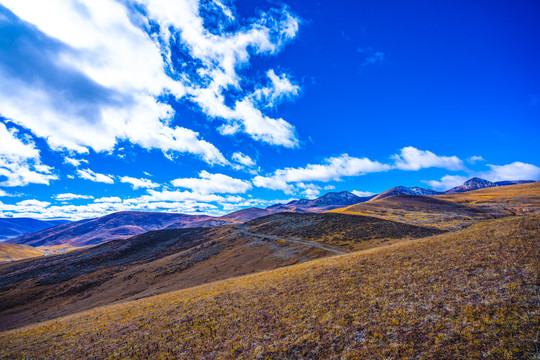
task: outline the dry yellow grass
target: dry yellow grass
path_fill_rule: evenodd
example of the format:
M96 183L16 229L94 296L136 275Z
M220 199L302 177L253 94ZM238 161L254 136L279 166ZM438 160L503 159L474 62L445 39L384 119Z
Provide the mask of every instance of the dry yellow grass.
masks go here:
M0 243L0 262L9 261L14 261L34 257L40 256L44 255L44 251L30 246L18 244Z
M461 193L442 195L435 196L437 198L459 204L488 205L498 205L517 210L518 214L522 213L526 214L540 208L540 182L533 183L514 185L483 189Z
M201 286L142 300L98 309L0 334L0 358L11 359L93 358L184 359L280 359L303 358L354 359L406 359L522 359L539 357L536 338L540 322L538 283L539 263L540 216L505 219L479 224L458 232L402 243L388 247L339 256Z
M446 230L457 230L478 222L507 216L522 215L531 215L540 213L540 182L514 185L483 189L461 193L423 197L407 195L390 196L379 200L371 200L367 202L328 211L334 213L369 216L411 224L436 228Z

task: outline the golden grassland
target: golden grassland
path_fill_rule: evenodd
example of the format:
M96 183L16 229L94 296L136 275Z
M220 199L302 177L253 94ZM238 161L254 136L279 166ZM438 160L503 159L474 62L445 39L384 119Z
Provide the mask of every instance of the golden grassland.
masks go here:
M279 359L302 358L351 359L515 359L538 358L538 331L540 324L539 289L540 215L496 220L475 225L460 231L340 256L333 257L205 285L132 302L110 306L15 330L0 333L0 359L98 358L173 359Z
M430 196L415 196L405 195L391 196L378 200L374 200L328 211L332 213L337 213L367 216L445 230L458 230L478 222L507 216L522 215L531 215L540 213L540 182L514 185L483 189L461 193Z
M23 259L28 258L40 256L44 255L45 251L30 246L18 244L0 243L0 262L9 261L14 261Z
M529 213L536 209L540 208L540 182L523 184L481 189L462 193L439 195L436 198L460 204L487 205L500 205L509 208L516 209L518 214L522 213L525 214Z

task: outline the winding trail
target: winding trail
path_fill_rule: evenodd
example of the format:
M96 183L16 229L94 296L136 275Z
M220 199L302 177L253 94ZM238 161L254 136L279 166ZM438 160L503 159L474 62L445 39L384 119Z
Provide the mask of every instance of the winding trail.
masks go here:
M263 234L257 234L248 232L244 230L238 230L238 232L244 235L264 239L283 241L297 244L305 246L313 247L325 250L326 251L331 252L338 255L346 254L346 252L327 247L323 245L316 243L306 241L297 239L287 238L283 238L271 235Z

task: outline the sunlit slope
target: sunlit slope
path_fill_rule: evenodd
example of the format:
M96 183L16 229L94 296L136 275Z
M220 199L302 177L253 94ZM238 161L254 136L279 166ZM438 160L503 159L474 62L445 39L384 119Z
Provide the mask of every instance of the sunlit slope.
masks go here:
M534 343L540 316L538 288L540 216L494 220L481 223L460 231L351 254L323 259L257 274L218 282L142 300L108 307L0 334L0 355L6 358L140 358L223 358L227 359L350 358L491 359L513 358L518 359L532 358L535 353Z
M527 214L540 212L540 182L533 183L505 186L481 189L462 193L450 194L437 196L436 198L460 204L474 205L483 208L502 208L517 214Z
M152 231L126 239L118 240L56 256L50 256L13 263L0 264L0 330L20 327L44 320L68 315L100 306L157 295L211 282L304 262L349 251L355 248L369 248L441 233L437 230L392 222L376 218L338 214L303 214L284 213L267 216L239 225Z
M455 230L470 225L479 221L515 215L524 215L540 213L540 182L526 184L514 185L483 189L461 193L434 196L400 195L392 196L330 211L336 213L370 216L417 225L433 227L448 230Z
M44 255L44 251L33 247L19 244L0 243L0 262L8 261L12 261L35 257Z

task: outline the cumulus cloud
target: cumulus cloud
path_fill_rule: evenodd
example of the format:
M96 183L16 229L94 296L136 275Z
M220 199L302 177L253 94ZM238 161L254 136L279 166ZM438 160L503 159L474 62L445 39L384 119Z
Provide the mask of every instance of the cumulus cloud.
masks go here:
M252 167L256 165L255 161L250 157L240 152L234 152L232 156L232 160L235 162L247 167Z
M118 197L101 197L103 198L98 198L93 201L96 203L121 203L122 201L122 199Z
M422 183L426 184L433 188L433 189L438 190L444 191L460 185L469 179L467 177L458 175L445 175L439 180L422 180Z
M352 190L354 191L350 191L355 195L361 197L367 197L375 195L375 193L368 191L364 191Z
M347 154L342 154L341 156L328 158L321 164L308 164L307 166L299 168L287 168L278 170L269 176L256 176L253 180L253 184L258 187L284 191L286 193L292 193L296 187L292 183L314 182L312 181L327 182L333 180L338 181L345 177L363 175L369 173L386 171L391 169L390 165L385 164L365 158L360 158L352 157Z
M395 161L394 165L397 169L404 170L410 170L414 171L426 168L436 167L454 171L459 170L464 170L463 161L455 156L439 156L430 151L417 149L412 146L401 148L400 154L396 154L392 155L392 159Z
M55 196L55 199L59 201L67 201L77 199L93 199L94 197L89 195L85 195L69 193L62 193L64 194L59 194Z
M510 164L504 165L486 165L491 169L488 171L479 173L478 177L484 178L491 181L516 180L540 180L540 168L534 165L526 163L520 162L515 162Z
M286 43L297 35L299 20L285 8L260 14L259 19L252 19L249 24L234 31L210 31L203 25L205 20L201 14L198 2L159 0L157 1L143 1L151 17L162 26L160 36L162 43L179 42L186 52L186 65L192 67L186 77L186 89L191 99L210 117L220 119L225 122L219 129L222 134L229 135L244 132L254 139L276 145L295 147L298 142L292 125L280 118L275 119L264 114L258 107L253 96L243 94L240 90L238 97L231 106L227 105L224 89L241 90L242 78L238 71L249 63L252 54L259 55L273 55L278 53ZM274 95L281 91L283 82L278 82ZM269 73L270 81L275 73ZM227 17L230 22L234 18ZM169 31L172 27L176 32ZM175 68L170 61L171 68Z
M67 157L64 158L64 163L77 167L81 164L84 163L88 163L88 160L84 159L78 159Z
M109 184L114 184L114 180L111 175L108 175L97 173L89 169L78 169L77 171L78 177L84 179L89 180L95 182L97 182Z
M251 184L247 181L238 179L222 174L212 174L206 171L201 171L198 178L182 178L176 179L171 182L173 186L189 189L198 194L214 194L218 193L235 194L244 193L252 188Z
M44 208L50 205L50 202L41 201L34 199L28 199L30 200L26 200L18 202L17 205L22 207L35 208L39 209Z
M50 181L59 178L54 174L52 174L52 168L42 164L40 158L40 153L33 142L29 139L21 139L17 130L12 128L8 129L4 123L0 122L0 186L12 187L13 186L24 186L32 183L49 185Z
M221 152L193 130L171 124L176 112L163 99L168 96L194 101L208 116L223 120L220 130L224 135L245 132L254 139L277 145L293 147L297 144L294 127L284 120L271 118L263 113L254 99L242 89L243 78L238 71L247 66L252 55L275 55L298 31L298 19L285 8L260 14L259 19L250 19L240 26L234 15L234 10L220 2L213 2L212 6L225 16L212 28L208 26L217 17L215 11L205 18L206 5L190 0L77 1L73 0L29 1L5 0L0 7L3 23L0 33L1 51L9 52L9 61L0 61L0 107L2 114L46 140L54 150L65 149L85 154L90 148L96 152L113 150L118 142L125 140L148 149L160 149L170 157L177 153L191 153L211 164L229 164ZM273 104L298 92L285 75L269 71L270 87L267 102ZM232 89L243 95L231 106L226 105L224 91Z
M159 184L155 183L148 179L142 178L136 178L126 176L122 177L121 177L120 181L123 183L127 183L131 184L134 190L141 188L156 188L160 186Z

